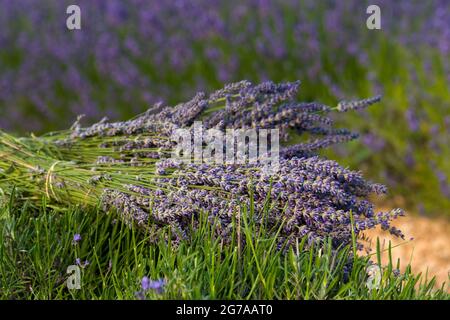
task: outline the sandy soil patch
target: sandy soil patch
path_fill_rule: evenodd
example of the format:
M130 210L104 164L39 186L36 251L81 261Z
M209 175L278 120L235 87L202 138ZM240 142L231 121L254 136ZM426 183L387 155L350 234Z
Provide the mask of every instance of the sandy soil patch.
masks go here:
M402 230L405 235L406 242L392 236L387 232L383 231L379 228L364 233L371 241L371 247L372 251L376 251L376 238L379 237L382 247L387 249L390 239L393 246L401 243L405 243L392 249L392 253L394 265L399 257L403 268L410 260L414 274L420 272L425 274L428 267L428 275L435 276L439 284L446 282L447 291L450 292L450 220L443 218L431 218L412 215L408 215L405 217L400 217L393 225ZM388 263L388 255L383 253L382 258L382 264ZM415 239L409 241L411 237Z

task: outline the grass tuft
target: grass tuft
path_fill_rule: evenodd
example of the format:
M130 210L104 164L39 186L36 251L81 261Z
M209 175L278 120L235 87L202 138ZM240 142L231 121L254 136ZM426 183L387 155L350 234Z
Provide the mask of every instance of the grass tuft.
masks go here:
M234 240L226 245L221 239L214 236L214 225L205 215L189 238L176 244L160 240L153 244L151 237L145 236L117 220L114 214L106 214L99 210L86 211L71 207L64 213L49 209L33 210L25 203L21 208L10 206L0 210L0 299L137 299L141 290L141 280L145 276L153 280L164 279L163 291L148 290L143 297L147 299L450 299L444 288L435 289L435 279L428 280L419 274L415 276L408 265L404 274L398 274L399 265L393 266L390 258L388 267L379 265L381 272L379 287L370 289L367 285L369 280L368 268L373 266L368 257L353 256L354 249L350 246L334 250L330 241L322 246L308 247L306 239L299 239L294 247L287 249L277 247L276 234L263 229L256 233L251 219L254 214L252 207L242 207L239 224L235 222L233 228ZM78 257L82 263L89 261L88 265L81 269L81 290L69 290L66 285L67 267L74 264ZM170 230L161 228L159 239L170 238ZM73 242L73 234L81 234L80 242ZM237 246L239 236L245 245Z

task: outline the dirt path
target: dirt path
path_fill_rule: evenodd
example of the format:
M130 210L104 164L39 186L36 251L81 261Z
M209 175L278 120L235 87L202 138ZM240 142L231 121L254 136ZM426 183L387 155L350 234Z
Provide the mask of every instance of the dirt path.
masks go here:
M414 274L415 273L421 272L425 274L428 267L428 275L436 276L437 283L441 284L447 281L447 291L450 292L450 224L450 220L442 218L430 218L411 215L404 217L400 217L393 225L402 230L405 235L405 239L409 240L412 236L414 239L393 249L392 250L393 260L395 264L399 257L403 268L410 260ZM405 241L391 236L378 228L365 233L371 240L371 244L372 251L376 251L376 238L379 237L381 242L382 248L388 248L389 240L392 240L392 246L396 245ZM388 257L385 253L382 257L382 264L388 263Z

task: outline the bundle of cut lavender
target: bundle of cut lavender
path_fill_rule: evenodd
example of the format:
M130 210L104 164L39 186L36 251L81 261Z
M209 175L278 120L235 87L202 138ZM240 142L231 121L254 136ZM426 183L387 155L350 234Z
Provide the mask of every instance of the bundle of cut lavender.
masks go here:
M295 99L299 82L276 84L268 82L257 85L244 81L228 85L210 95L199 93L191 101L172 107L156 105L143 114L126 122L110 122L106 119L88 127L80 127L79 119L69 130L50 133L41 137L17 138L2 132L0 136L0 186L6 198L14 191L23 199L38 201L44 196L50 205L66 206L71 205L94 206L100 203L105 211L116 211L128 224L151 233L157 228L170 227L175 241L186 237L199 220L200 214L206 214L216 223L214 231L224 239L230 239L234 221L240 218L243 208L253 206L255 214L251 217L257 226L264 226L277 231L280 243L285 245L305 235L310 243L330 238L335 246L351 242L352 226L356 234L378 225L401 237L401 232L390 225L390 221L403 214L402 210L396 209L390 212L376 212L368 197L371 193L385 193L385 187L364 180L361 174L342 167L334 161L319 157L316 153L318 149L354 139L356 135L346 130L333 128L332 120L325 115L334 110L340 112L364 108L378 101L379 97L364 100L339 103L335 109L318 103L297 103ZM293 132L309 140L277 150L279 138L286 141ZM255 159L250 155L253 145L257 151L262 137L270 141ZM234 139L235 131L244 132L244 138L240 141ZM231 142L219 143L224 136L228 138L231 131ZM268 164L276 164L275 170L268 170ZM180 157L180 137L184 144ZM247 155L243 162L238 160L241 155ZM211 133L216 134L215 140L211 138Z

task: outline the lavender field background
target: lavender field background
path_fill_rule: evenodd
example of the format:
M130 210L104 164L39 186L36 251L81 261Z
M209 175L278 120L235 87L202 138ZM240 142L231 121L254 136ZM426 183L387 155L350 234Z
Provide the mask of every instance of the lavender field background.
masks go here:
M360 139L327 152L326 155L353 169L361 169L366 177L385 184L390 188L389 196L380 204L384 207L404 206L409 214L437 218L444 227L442 234L447 252L450 211L450 41L450 0L350 1L279 0L221 1L210 0L180 1L107 0L103 1L0 0L0 129L19 134L40 133L67 128L81 114L85 114L84 123L90 124L106 116L113 120L126 119L144 111L153 104L162 101L171 104L190 99L197 91L219 89L226 83L247 79L251 81L301 81L299 97L303 101L318 101L332 105L343 99L362 98L380 94L384 97L378 105L358 113L337 117L336 122L362 134ZM71 4L80 5L82 17L82 29L70 31L66 28L66 7ZM381 9L381 30L369 30L366 26L366 7L376 3ZM437 270L444 280L450 264L448 254L441 251L442 262Z

